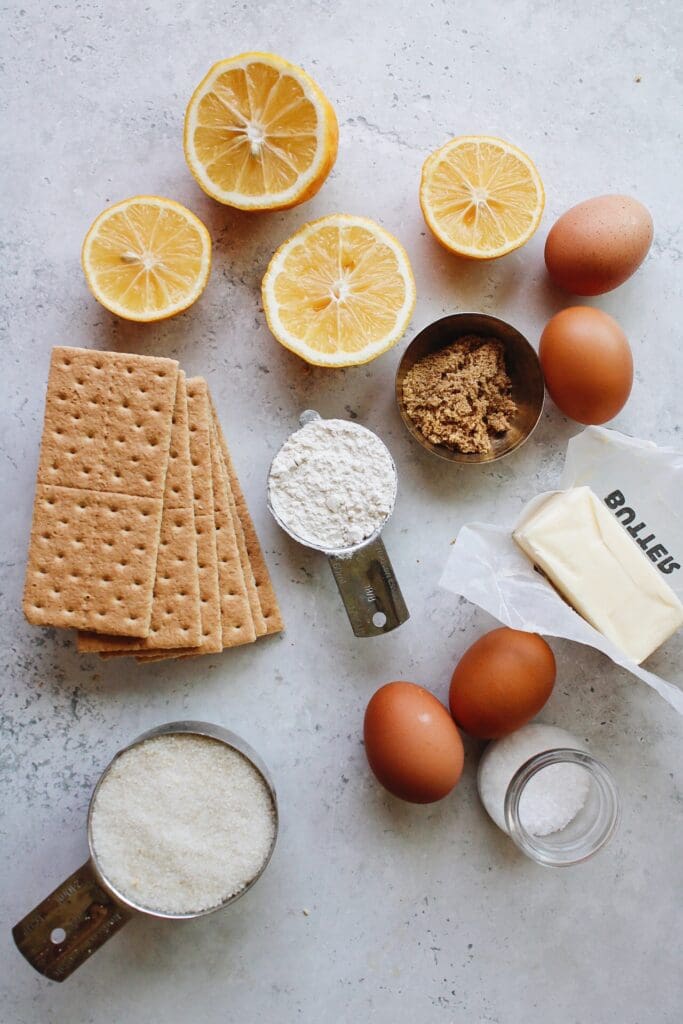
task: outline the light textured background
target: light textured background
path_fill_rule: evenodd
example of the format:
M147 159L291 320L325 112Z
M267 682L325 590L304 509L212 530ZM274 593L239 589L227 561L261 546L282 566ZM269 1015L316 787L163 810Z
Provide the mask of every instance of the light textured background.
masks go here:
M419 298L409 336L441 313L476 308L508 318L535 343L546 319L568 301L545 280L543 237L558 214L579 200L611 190L632 193L652 209L657 231L650 258L634 279L596 303L619 318L632 342L637 369L633 396L613 426L665 444L680 444L680 109L680 4L668 2L418 2L414 0L233 3L151 0L147 3L10 1L2 13L3 194L1 484L2 497L2 911L0 1020L5 1024L76 1024L274 1021L511 1024L664 1024L681 1020L681 721L658 697L594 652L555 641L560 680L542 718L572 730L612 767L623 795L623 823L613 843L596 860L572 870L542 870L524 859L485 816L474 792L478 746L468 743L466 773L454 796L433 807L414 807L392 800L370 778L361 743L362 712L372 691L393 677L420 681L444 698L453 664L469 642L494 623L437 589L438 576L460 525L471 518L510 523L527 498L556 482L566 441L578 430L550 404L532 441L514 457L488 469L458 470L423 456L404 432L393 403L393 375L403 345L367 368L338 372L311 370L277 346L265 326L258 286L272 250L305 220L337 210L374 216L403 240L414 262ZM285 636L219 657L144 668L77 657L70 635L31 628L22 619L20 602L49 351L55 342L167 355L210 380L270 562L289 626ZM12 946L9 927L85 858L84 819L91 787L117 747L157 723L183 717L210 719L237 730L260 751L277 779L283 828L273 864L257 888L229 911L183 926L136 920L64 985L47 983L23 962ZM357 418L384 437L399 465L401 498L385 538L413 618L399 632L370 642L353 640L326 564L280 534L264 508L264 479L269 459L304 406ZM190 92L214 60L250 48L274 50L308 67L331 97L341 124L339 159L324 190L304 208L255 218L234 213L205 198L186 170L181 147L182 116ZM149 191L187 202L209 225L215 245L214 269L206 294L191 312L159 327L119 323L89 297L79 266L79 247L90 221L110 201ZM526 249L493 265L466 265L439 249L426 233L416 198L420 167L427 152L458 133L496 133L522 146L537 162L549 196L543 226ZM652 660L656 671L681 681L681 637Z

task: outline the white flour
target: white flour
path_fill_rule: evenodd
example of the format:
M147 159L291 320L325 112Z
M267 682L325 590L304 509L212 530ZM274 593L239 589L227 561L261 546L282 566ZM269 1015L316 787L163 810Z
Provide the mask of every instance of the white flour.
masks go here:
M258 874L271 849L275 831L275 820L271 797L260 774L242 754L213 739L185 734L173 734L149 739L122 754L105 777L97 793L92 816L93 847L104 876L120 893L142 907L165 913L195 913L215 906L242 889Z
M369 430L351 422L335 419L316 419L292 434L274 459L269 479L269 497L273 510L289 530L306 543L327 550L342 550L356 545L372 535L390 515L395 501L397 481L393 462L383 442Z

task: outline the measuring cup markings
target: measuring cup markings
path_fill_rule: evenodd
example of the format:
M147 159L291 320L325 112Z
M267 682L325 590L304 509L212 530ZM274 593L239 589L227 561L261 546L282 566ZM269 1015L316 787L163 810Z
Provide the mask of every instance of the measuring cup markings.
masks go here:
M128 920L132 914L114 902L97 881L91 862L87 861L28 915L13 928L13 936L18 949L36 970L53 980L61 981L67 977Z
M77 879L72 882L62 887L55 897L57 901L61 903L65 901L83 887L84 883L81 879Z

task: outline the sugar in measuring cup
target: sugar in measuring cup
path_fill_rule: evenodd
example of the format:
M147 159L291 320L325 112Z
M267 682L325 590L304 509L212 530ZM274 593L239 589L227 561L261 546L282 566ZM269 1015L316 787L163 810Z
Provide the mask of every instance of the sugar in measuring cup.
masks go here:
M409 614L380 535L393 512L397 489L397 471L389 451L377 435L357 423L334 419L324 420L312 409L300 415L301 428L290 435L273 459L268 476L268 507L277 523L294 540L327 556L354 633L358 637L377 636L395 629L409 618Z
M101 776L91 798L86 822L90 858L13 928L13 937L20 952L37 971L54 981L63 981L135 915L140 914L171 920L193 919L212 913L236 901L256 883L268 865L277 839L278 815L275 790L263 762L242 739L224 728L201 722L174 722L147 732L116 754Z

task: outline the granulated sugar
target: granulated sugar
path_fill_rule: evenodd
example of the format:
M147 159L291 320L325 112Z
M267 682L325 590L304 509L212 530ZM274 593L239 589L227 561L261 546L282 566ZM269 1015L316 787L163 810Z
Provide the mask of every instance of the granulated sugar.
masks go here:
M539 772L526 784L520 798L518 811L519 819L526 831L535 836L545 836L562 830L575 818L586 802L590 783L589 775L582 767L568 762L550 765Z
M92 842L101 871L113 887L136 904L155 911L180 914L194 913L214 907L244 888L259 872L271 849L275 832L275 814L270 794L259 772L240 753L213 739L187 734L173 734L149 739L120 755L101 783L92 811Z
M479 794L489 814L500 828L507 832L504 807L506 794L510 783L519 768L532 757L548 749L563 748L585 750L584 745L571 734L560 728L539 723L531 723L503 738L489 744L480 762L478 777ZM564 762L549 766L538 772L525 786L520 799L518 811L520 821L528 833L537 836L548 835L562 830L574 819L586 802L591 782L585 770L578 765Z

